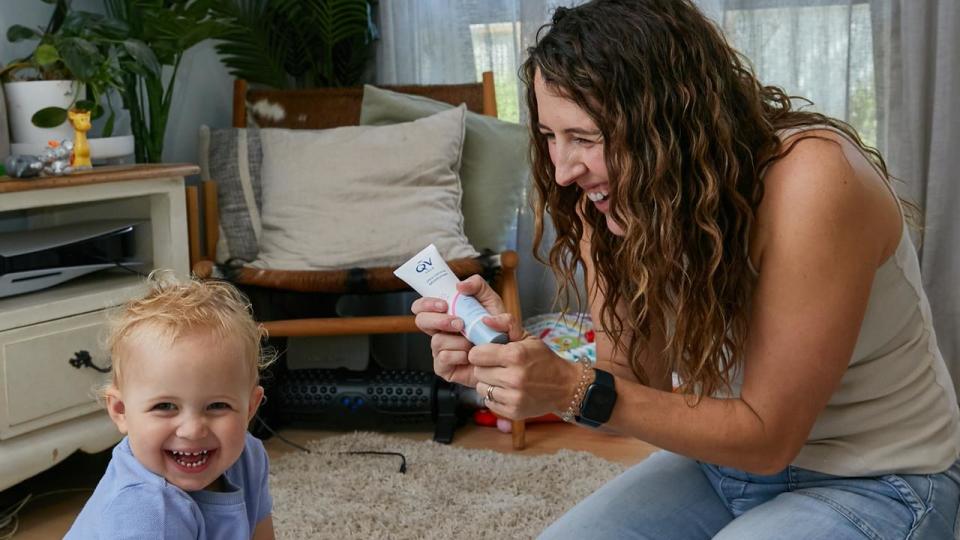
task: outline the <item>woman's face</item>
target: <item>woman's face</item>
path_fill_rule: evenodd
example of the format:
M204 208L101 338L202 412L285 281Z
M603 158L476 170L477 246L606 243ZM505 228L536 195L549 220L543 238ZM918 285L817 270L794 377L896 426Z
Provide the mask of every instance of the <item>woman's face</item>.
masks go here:
M624 229L610 214L610 187L604 155L604 141L601 133L589 115L575 103L546 84L539 71L535 74L534 82L539 120L538 129L547 141L550 157L555 169L555 181L561 186L566 187L575 184L606 218L607 226L613 234L623 236Z

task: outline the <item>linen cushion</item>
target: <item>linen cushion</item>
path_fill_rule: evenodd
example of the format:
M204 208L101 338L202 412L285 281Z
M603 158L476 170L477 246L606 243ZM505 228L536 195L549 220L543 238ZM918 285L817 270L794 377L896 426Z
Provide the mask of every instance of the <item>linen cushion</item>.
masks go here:
M325 130L261 129L263 194L262 225L256 267L293 270L302 269L331 270L358 267L398 266L432 242L446 259L473 257L479 255L464 236L459 171L464 137L464 106L413 121L386 126L351 126Z
M473 246L480 250L489 249L496 252L515 248L516 220L518 209L522 203L529 175L528 152L529 143L526 129L516 124L499 120L493 117L466 111L466 135L460 172L463 192L462 210L466 235ZM360 120L360 125L384 125L415 120L453 107L449 104L419 96L404 94L365 85Z
M255 260L258 253L258 240L261 230L260 214L262 206L261 171L262 151L258 129L228 128L212 129L203 124L200 129L199 143L200 147L199 156L202 180L212 180L216 182L219 208L219 235L216 250L216 259L219 264L232 259L248 262Z

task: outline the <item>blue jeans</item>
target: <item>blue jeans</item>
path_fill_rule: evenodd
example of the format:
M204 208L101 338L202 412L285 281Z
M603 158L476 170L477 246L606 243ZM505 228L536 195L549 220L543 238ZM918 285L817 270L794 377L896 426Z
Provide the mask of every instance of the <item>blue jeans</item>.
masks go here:
M749 474L735 469L705 464L662 450L623 473L578 504L542 533L540 539L631 538L658 540L689 540L714 538L727 540L802 539L946 540L960 538L960 461L943 473L927 475L885 475L877 477L837 477L791 466L777 474L765 476Z

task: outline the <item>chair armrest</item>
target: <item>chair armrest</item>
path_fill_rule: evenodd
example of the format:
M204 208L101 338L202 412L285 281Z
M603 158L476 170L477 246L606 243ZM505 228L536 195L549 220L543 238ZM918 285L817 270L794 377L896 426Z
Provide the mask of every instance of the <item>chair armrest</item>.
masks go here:
M410 290L409 286L394 275L392 267L364 268L325 271L313 270L289 270L265 269L242 266L223 270L227 278L237 284L301 292L310 292L352 294L375 292L394 292ZM478 259L468 258L448 261L449 268L461 279L484 271L484 262ZM213 274L213 263L209 265L196 264L194 270L199 276L202 269L206 278Z

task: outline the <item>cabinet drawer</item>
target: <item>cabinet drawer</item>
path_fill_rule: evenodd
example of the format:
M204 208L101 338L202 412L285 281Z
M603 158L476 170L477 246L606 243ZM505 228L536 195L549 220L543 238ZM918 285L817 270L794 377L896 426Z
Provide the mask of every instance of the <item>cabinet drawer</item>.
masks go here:
M68 362L79 351L88 351L97 366L105 367L110 364L101 346L105 322L105 311L98 311L25 327L0 333L0 404L0 439L4 439L95 411L100 408L95 396L96 389L104 383L108 375L99 373L89 367L75 368Z

